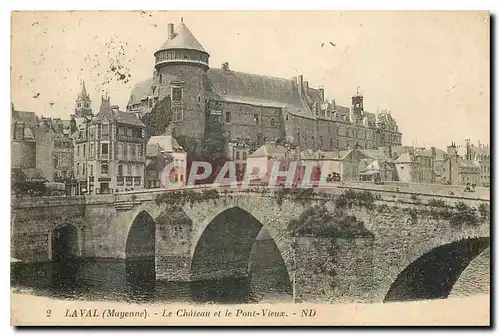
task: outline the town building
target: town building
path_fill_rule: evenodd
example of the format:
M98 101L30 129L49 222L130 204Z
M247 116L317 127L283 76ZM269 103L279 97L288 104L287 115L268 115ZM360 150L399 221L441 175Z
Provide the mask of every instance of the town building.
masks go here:
M109 97L102 97L100 111L94 116L86 111L80 124L77 129L72 135L75 143L74 160L75 177L78 183L78 193L101 194L132 190L143 189L144 183L145 141L145 128L143 123L133 114L121 111L116 105L111 106ZM85 96L84 85L82 91L77 100L77 112L81 98Z
M490 173L491 168L490 153L490 149L489 145L478 143L477 147L471 144L468 139L466 142L466 159L470 160L476 163L480 167L479 186L486 187L490 187L491 176Z
M209 67L209 54L182 21L174 30L173 24L168 24L168 39L154 54L155 60L153 77L136 85L132 91L126 110L140 116L150 112L154 105L165 97L169 97L175 134L191 137L200 141L203 137L207 118L211 116L217 117L223 124L224 133L231 147L239 148L237 144L246 143L252 152L268 141L283 140L300 148L327 151L361 148L372 148L401 145L402 134L399 130L397 122L387 110L370 113L364 107L364 97L358 92L352 97L350 106L344 106L326 98L323 88L312 88L302 75L287 79L247 73L232 70L227 62L218 69ZM239 151L230 149L233 161Z
M36 168L36 142L30 123L19 112L12 109L11 130L11 169L32 169ZM36 118L35 114L32 112L32 116ZM36 121L32 124L36 126Z
M166 180L166 176L161 176L166 173L165 168L168 164L173 162L174 166L168 173L168 181L179 186L184 186L186 183L187 171L187 153L177 142L175 138L171 135L165 135L161 136L152 136L148 141L146 149L146 159L145 188L157 188L164 187L162 178Z
M359 163L359 180L364 181L378 182L389 181L398 181L394 160L395 154L391 152L390 147L380 147L376 149L362 149L359 151L363 154Z
M294 176L294 183L299 183L303 180L305 173L305 166L313 166L310 181L319 181L322 173L326 177L333 174L339 175L342 181L355 181L359 180L360 168L360 162L367 157L358 149L327 151L318 150L314 151L310 149L301 151L297 148L293 149L274 143L266 143L260 147L253 153L248 156L247 161L247 166L260 167L265 167L267 171L262 181L267 182L275 162L279 162L280 170L287 170L290 166L290 162L294 161L297 163L296 172Z
M476 162L465 158L461 158L458 154L456 144L452 143L448 148L448 156L443 165L442 183L457 185L467 185L467 184L479 186L480 180L480 165Z

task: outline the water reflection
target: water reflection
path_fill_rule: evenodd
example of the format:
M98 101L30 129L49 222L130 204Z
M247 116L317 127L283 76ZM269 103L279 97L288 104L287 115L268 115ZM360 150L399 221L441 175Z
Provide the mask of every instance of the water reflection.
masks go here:
M107 300L116 300L134 302L206 302L229 303L246 303L266 299L291 300L291 292L279 289L269 296L269 283L252 281L252 276L243 278L228 278L194 282L179 282L155 281L155 265L153 257L133 260L86 259L66 258L56 262L28 264L16 263L11 265L11 283L14 288L28 289L38 294L66 299ZM268 274L268 279L273 279L284 274Z

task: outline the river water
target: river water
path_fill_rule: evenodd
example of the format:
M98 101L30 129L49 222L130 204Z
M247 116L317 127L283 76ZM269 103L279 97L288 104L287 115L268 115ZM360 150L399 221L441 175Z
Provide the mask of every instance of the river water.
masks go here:
M155 281L154 258L131 261L108 259L67 259L56 262L38 263L11 263L11 285L15 290L28 291L34 294L64 299L109 300L136 302L194 302L239 303L268 302L292 302L292 291L284 264L272 261L269 254L269 249L262 249L260 253L251 257L252 262L249 276L244 278L227 278L208 281L184 282Z

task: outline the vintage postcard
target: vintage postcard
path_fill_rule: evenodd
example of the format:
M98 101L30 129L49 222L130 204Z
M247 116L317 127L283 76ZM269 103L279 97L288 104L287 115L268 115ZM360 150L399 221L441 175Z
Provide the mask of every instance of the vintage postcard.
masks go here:
M11 323L16 326L73 325L288 325L373 326L377 325L490 326L490 13L483 11L394 11L277 11L173 12L169 11L21 12L12 12L11 67Z

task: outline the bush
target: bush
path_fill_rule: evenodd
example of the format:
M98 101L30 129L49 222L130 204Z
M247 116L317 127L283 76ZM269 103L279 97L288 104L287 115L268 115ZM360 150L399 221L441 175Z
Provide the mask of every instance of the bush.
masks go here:
M373 208L374 204L376 198L374 194L369 191L359 191L348 189L342 194L338 196L335 200L335 206L339 209L343 209L346 207L350 208L355 205L362 206L369 208Z
M366 229L363 222L357 220L355 216L349 216L345 214L341 214L340 216L334 216L323 206L314 206L307 209L296 219L289 222L288 227L289 232L295 236L335 237L344 238L367 237L373 237L373 233Z
M465 223L474 224L478 221L477 220L474 208L469 206L463 202L460 202L462 201L456 203L455 207L455 211L453 212L451 217L450 222L453 225L459 225Z
M482 219L484 220L488 220L490 217L490 207L489 205L485 203L482 203L478 205L478 210Z
M164 204L169 205L183 205L187 202L192 204L198 202L208 199L218 199L220 196L219 192L215 189L205 189L200 192L199 191L189 190L177 190L167 191L161 194L156 194L155 201L156 205Z
M439 207L444 207L446 206L444 200L440 199L431 199L428 201L428 205L430 206Z

